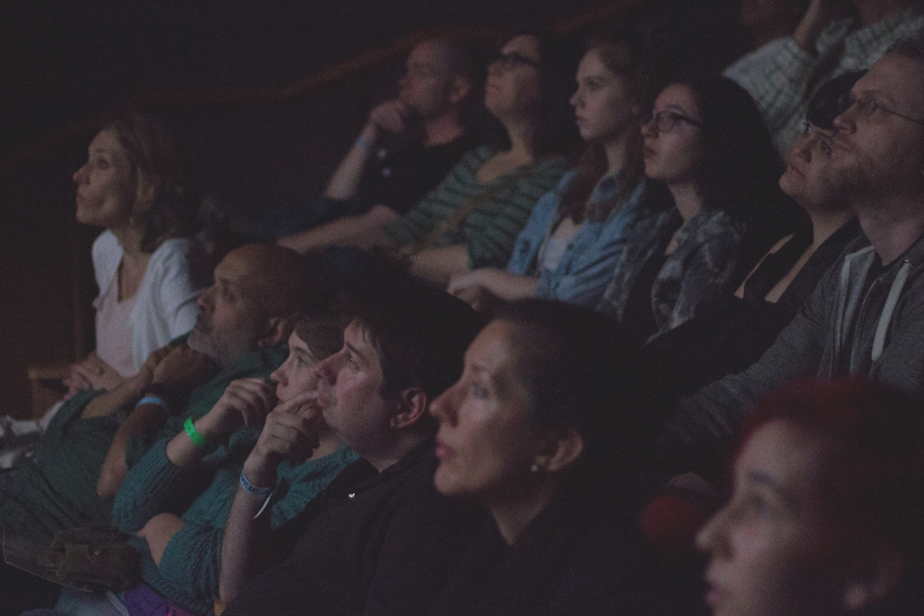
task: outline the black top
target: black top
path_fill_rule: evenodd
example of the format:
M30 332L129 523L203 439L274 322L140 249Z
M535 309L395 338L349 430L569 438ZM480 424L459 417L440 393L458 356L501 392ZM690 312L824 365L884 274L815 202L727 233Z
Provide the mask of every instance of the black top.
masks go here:
M279 530L283 537L300 535L289 558L251 581L228 607L227 616L242 614L254 615L319 614L411 615L425 612L457 562L475 529L487 518L485 512L453 503L438 493L433 485L433 476L437 463L430 442L405 456L402 460L380 473L364 459L351 464L308 507L304 513Z
M694 318L653 340L642 349L643 369L648 376L646 387L653 395L687 395L728 374L740 372L755 362L791 320L827 270L859 232L859 226L855 218L830 236L811 256L776 303L767 302L764 297L791 269L811 243L811 229L802 229L778 251L764 259L745 284L745 299L726 296L700 306Z
M465 153L477 145L476 140L467 132L449 143L425 147L422 143L412 143L393 151L379 150L363 176L352 213L362 212L377 204L386 205L400 214L404 214L413 207L444 178Z
M606 511L591 497L572 494L558 500L529 524L512 546L507 546L492 519L484 524L431 612L435 616L561 616L690 614L703 612L698 583L678 577L646 545L638 531L634 516L616 515Z

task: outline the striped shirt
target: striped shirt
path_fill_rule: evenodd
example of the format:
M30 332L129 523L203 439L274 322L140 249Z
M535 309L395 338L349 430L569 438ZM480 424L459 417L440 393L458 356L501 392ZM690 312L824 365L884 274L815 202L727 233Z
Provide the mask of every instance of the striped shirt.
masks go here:
M432 243L432 247L462 245L466 247L470 268L491 267L504 267L509 260L515 239L525 224L536 202L547 192L553 189L569 166L562 157L549 157L526 169L520 169L485 183L479 182L476 175L481 166L496 153L489 148L482 146L466 154L439 185L424 198L417 206L402 217L386 226L384 230L398 246L410 246L423 240L458 209L468 206L472 200L487 194L487 198L460 222L444 232Z

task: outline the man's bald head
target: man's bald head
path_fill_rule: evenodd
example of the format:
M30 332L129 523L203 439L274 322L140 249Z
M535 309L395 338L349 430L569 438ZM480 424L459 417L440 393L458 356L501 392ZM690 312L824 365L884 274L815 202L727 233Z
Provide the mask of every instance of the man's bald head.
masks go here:
M214 284L201 294L197 302L200 313L194 330L189 339L190 346L208 355L224 368L255 348L271 346L283 342L288 332L288 319L298 311L307 309L321 302L324 290L322 280L301 256L287 248L266 244L249 244L229 252L216 268Z

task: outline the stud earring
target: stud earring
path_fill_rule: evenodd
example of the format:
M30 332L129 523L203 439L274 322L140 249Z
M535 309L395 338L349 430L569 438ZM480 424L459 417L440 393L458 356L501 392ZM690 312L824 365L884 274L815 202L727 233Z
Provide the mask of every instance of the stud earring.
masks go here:
M533 464L530 468L530 472L534 474L538 474L540 470L540 468L537 464Z
M392 429L396 429L398 424L397 418L393 416L390 421L390 426Z

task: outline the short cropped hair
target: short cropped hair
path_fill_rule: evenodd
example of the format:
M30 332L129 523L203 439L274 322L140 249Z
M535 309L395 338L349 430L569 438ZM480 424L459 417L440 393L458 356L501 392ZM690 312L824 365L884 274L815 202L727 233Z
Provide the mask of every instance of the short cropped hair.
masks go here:
M381 393L384 397L392 397L409 388L418 387L432 400L461 377L464 353L484 322L468 304L443 291L397 274L378 292L373 292L360 299L353 299L355 320L376 348L383 373L384 381Z

